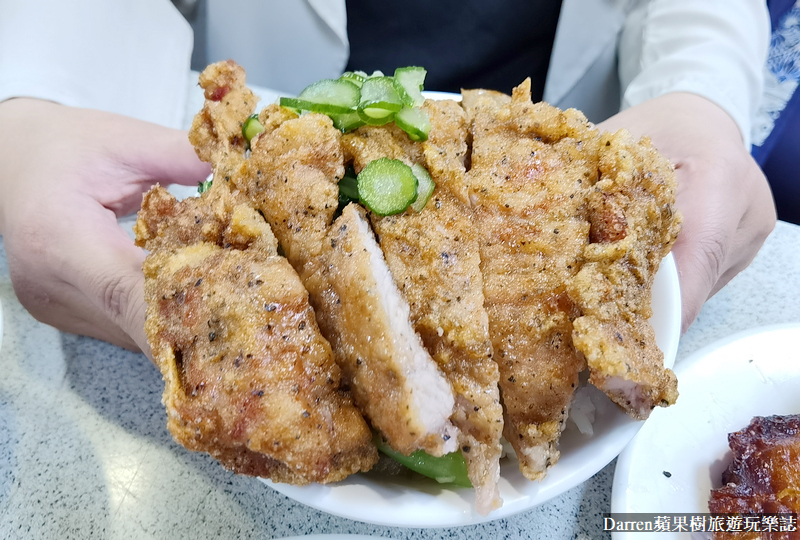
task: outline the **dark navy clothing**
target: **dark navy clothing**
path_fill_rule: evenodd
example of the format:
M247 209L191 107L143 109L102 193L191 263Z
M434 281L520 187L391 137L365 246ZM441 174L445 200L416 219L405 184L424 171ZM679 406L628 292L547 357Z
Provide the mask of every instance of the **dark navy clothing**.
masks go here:
M420 0L386 1L346 0L350 59L346 69L370 72L378 69L390 76L396 67L415 65L425 67L428 71L425 88L431 90L458 92L463 88L488 88L508 93L527 77L531 77L533 100L541 100L562 0Z
M779 219L800 224L800 90L796 89L780 110L769 111L775 123L768 136L753 147L753 156L762 168L770 184L775 201ZM767 63L767 68L777 82L783 84L800 84L800 0L768 0L773 32Z

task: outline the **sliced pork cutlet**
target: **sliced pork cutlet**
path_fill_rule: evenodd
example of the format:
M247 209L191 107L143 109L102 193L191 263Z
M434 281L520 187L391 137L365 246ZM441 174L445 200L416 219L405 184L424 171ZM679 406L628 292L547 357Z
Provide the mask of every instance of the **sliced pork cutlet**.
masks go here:
M371 220L390 270L403 296L409 304L412 322L428 350L447 377L456 397L453 421L460 430L458 442L467 464L469 477L476 490L476 509L484 515L502 504L497 486L501 453L502 417L498 385L499 372L492 358L492 348L488 332L488 317L483 305L483 287L477 238L471 220L471 210L444 187L453 177L461 177L459 184L463 185L467 127L463 110L456 102L426 102L431 121L431 131L427 143L412 143L400 129L364 127L342 138L345 153L352 158L357 172L372 160L384 157L399 159L409 164L420 163L428 168L437 187L431 199L421 212L410 210L398 215L383 217L371 214ZM428 156L435 160L432 166Z
M323 333L328 336L344 372L352 383L352 390L356 402L375 427L382 433L393 448L407 455L420 448L436 456L457 450L458 431L449 420L454 411L454 398L451 386L429 354L411 324L408 303L400 293L378 245L362 208L350 203L333 224L322 257L325 262L312 274L308 275L305 284L314 299L318 320Z
M681 219L675 207L676 182L672 166L647 140L635 141L625 130L614 134L602 134L598 165L599 177L587 198L590 227L589 241L584 248L584 265L568 285L568 292L583 314L574 321L573 340L577 349L585 355L590 369L590 382L602 390L617 404L635 418L646 419L654 407L672 405L677 399L677 381L673 372L665 368L663 353L657 346L654 331L648 320L652 314L652 286L661 261L670 250L680 229Z
M192 450L208 452L230 470L295 484L336 482L355 472L368 470L378 460L368 425L353 404L328 343L320 333L304 287L285 258L278 256L276 241L263 217L247 204L235 204L225 184L215 185L200 197L178 202L159 186L147 193L136 224L137 244L151 250L144 264L147 307L146 330L153 354L166 383L163 399L168 415L168 426L175 440Z
M468 118L461 104L452 100L426 100L422 108L429 116L431 127L428 139L421 144L425 165L435 182L438 189L447 191L465 205L470 206L469 192L465 180L466 169L469 165L471 133ZM469 210L464 211L471 217Z
M285 118L284 108L272 105L260 113L268 124L281 121L272 131L264 133L251 142L251 154L232 178L233 185L261 211L271 225L289 261L303 278L319 264L326 238L338 207L338 182L344 175L344 163L339 131L335 129L327 115L309 114L293 118Z
M575 111L562 112L544 103L531 104L528 80L514 90L512 99L494 92L465 91L463 104L471 120L472 140L471 167L465 177L476 218L475 227L481 235L480 255L491 339L500 373L500 385L505 415L504 435L515 449L522 473L531 480L541 479L560 456L557 446L585 360L572 346L572 319L579 314L564 287L578 271L589 228L583 209L586 185L596 173L598 167L592 156L597 137L592 134L583 115Z
M394 449L407 454L420 448L437 456L456 449L456 431L449 420L453 407L453 392L411 327L407 304L398 291L367 222L354 210L345 211L334 223L333 219L338 206L338 182L344 174L344 161L339 133L326 115L308 114L296 119L287 120L271 133L262 136L254 143L250 157L232 180L254 203L272 225L290 261L300 274L311 296L320 326L333 347L338 362L351 384L356 403Z
M338 204L338 182L344 174L344 162L339 133L326 115L310 114L299 117L286 109L273 105L263 109L259 117L266 130L250 141L251 151L235 171L229 166L231 188L251 202L270 224L289 261L299 274L310 294L323 335L331 342L337 362L341 366L358 405L374 427L382 432L392 447L406 454L422 448L435 456L455 450L457 429L450 423L454 398L447 382L413 330L408 319L408 306L398 292L368 225L358 213L345 212L338 222L333 223ZM229 133L236 125L230 122L218 127L212 122L211 129L217 133ZM233 109L230 114L242 120L251 114L232 103Z

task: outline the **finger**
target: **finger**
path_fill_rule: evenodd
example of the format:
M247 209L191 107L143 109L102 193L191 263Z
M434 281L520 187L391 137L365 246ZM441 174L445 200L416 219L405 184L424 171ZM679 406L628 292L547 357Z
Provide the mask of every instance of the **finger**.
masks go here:
M147 351L147 341L144 334L144 306L142 264L145 254L143 250L135 246L133 242L117 223L115 215L90 198L79 194L69 194L63 202L74 215L80 215L82 219L73 219L68 227L61 226L52 231L51 246L58 246L52 262L58 270L58 276L75 290L71 293L61 293L66 306L79 306L80 320L96 325L99 329L94 332L82 328L77 321L71 322L82 333L106 339L129 348Z
M51 273L49 270L60 265L38 249L41 244L32 235L9 235L6 241L10 275L16 295L23 307L37 320L67 332L101 339L132 350L139 350L137 344L119 326L114 323L81 291L72 284Z
M713 203L718 189L722 189L719 176L702 165L690 160L679 165L676 169L678 184L677 204L684 218L681 231L673 248L680 281L682 304L682 328L685 332L698 315L703 305L711 294L714 286L726 267L726 261L739 213L733 209L725 208Z
M145 313L142 266L145 255L144 251L136 247L123 231L114 225L103 230L96 236L96 243L85 252L91 257L92 263L90 271L83 272L77 282L77 286L82 292L109 321L121 329L140 350L148 351L144 328Z
M739 223L724 271L712 289L712 296L720 290L734 277L750 265L757 255L766 239L774 229L777 218L774 202L770 189L759 169L753 172L763 178L756 178L749 184L754 187L747 198L751 204Z
M112 178L121 174L128 179L117 183L117 190L113 191L106 186L96 186L95 192L103 205L114 211L117 216L123 216L137 211L140 207L142 194L156 184L167 185L171 184L192 185L196 186L207 178L211 171L210 165L199 160L188 140L186 132L140 122L136 122L129 139L123 146L114 148L114 157L107 163L108 167L122 170L108 170L105 177ZM123 189L119 189L119 183L125 184Z
M23 304L37 320L55 327L65 332L92 337L137 352L141 351L139 344L117 325L112 322L102 313L96 307L82 292L70 285L65 287L55 296L51 296L46 304L37 304L29 309L29 305Z
M164 184L175 183L185 185L195 185L206 178L211 172L210 164L201 161L189 141L187 131L169 129L143 122L138 125L140 132L135 132L130 135L140 141L147 141L138 150L136 154L137 160L133 162L139 172L144 174L150 184L157 182ZM127 153L131 148L126 148Z
M130 301L122 322L122 326L130 337L135 343L138 349L146 355L151 361L153 360L152 353L145 331L146 305L144 294L144 275L140 271L135 277L130 290Z
M705 301L709 296L713 286L717 279L716 274L712 269L718 265L711 254L712 250L706 249L702 244L692 239L684 238L675 243L673 250L678 271L682 304L682 332L686 332L699 313Z

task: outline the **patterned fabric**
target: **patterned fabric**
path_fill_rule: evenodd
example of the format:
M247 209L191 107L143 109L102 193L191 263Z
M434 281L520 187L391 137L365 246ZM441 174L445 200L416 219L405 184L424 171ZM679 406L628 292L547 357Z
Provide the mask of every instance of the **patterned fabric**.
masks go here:
M781 2L769 3L774 19L780 21L774 26L768 59L765 68L765 86L762 104L753 127L753 145L759 148L754 148L753 154L760 163L765 161L777 138L785 127L781 121L782 114L790 105L800 82L800 0L788 5L784 15L780 16L781 6L772 6Z
M754 123L752 155L763 171L771 187L779 219L800 225L800 179L797 174L800 151L800 67L800 0L768 0L773 29L771 44L765 71L765 88L761 109Z

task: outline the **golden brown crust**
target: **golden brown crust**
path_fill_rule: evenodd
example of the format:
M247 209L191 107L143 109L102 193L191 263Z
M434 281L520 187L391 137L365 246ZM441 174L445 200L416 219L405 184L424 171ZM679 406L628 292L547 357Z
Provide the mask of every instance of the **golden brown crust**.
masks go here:
M732 462L722 476L722 486L712 490L709 502L709 512L716 514L796 514L800 512L800 445L800 414L786 416L755 417L747 427L728 436L730 446L733 456ZM714 540L747 538L768 538L773 540L797 538L797 534L778 530L773 533L767 532L751 534L745 533L715 533Z
M585 361L572 347L571 335L574 307L563 286L577 271L588 226L583 218L581 204L582 182L594 174L593 164L584 155L591 146L587 122L578 115L561 111L542 103L532 105L523 83L511 100L492 93L471 92L465 103L471 123L472 142L471 167L465 178L481 234L481 257L486 304L505 413L505 436L515 449L523 472L529 479L541 479L558 458L557 442L566 423L568 409ZM580 136L565 139L567 133Z
M307 275L305 282L312 297L323 334L331 336L330 340L343 371L351 382L355 401L374 427L384 435L394 449L407 455L418 449L423 449L434 455L442 455L445 444L450 452L456 448L455 440L450 440L455 433L449 419L453 410L453 393L411 327L408 306L398 301L392 309L390 297L399 298L400 294L385 266L381 280L375 259L381 252L373 237L363 209L353 203L346 207L329 232L321 262L316 271ZM427 423L419 419L432 411L436 420ZM432 430L428 423L442 427Z
M251 114L257 103L257 98L245 84L245 73L242 67L231 61L212 64L201 73L199 82L204 91L206 99L202 109L194 118L189 134L189 139L201 160L211 163L214 170L215 178L220 179L230 175L244 160L247 143L242 133L242 125Z
M505 436L517 450L521 468L528 478L537 479L559 458L556 444L564 425L580 373L588 361L592 382L634 417L645 418L654 406L673 403L677 395L675 376L663 367L663 357L649 323L651 286L660 262L675 240L680 222L674 207L675 181L671 167L646 140L635 142L626 133L600 134L578 110L560 110L545 103L531 103L529 81L515 88L510 99L492 92L465 91L464 104L471 122L472 148L466 182L482 235L481 256L486 301L506 416Z
M287 258L308 288L323 334L332 344L336 359L351 384L356 402L375 427L381 430L395 449L407 453L422 448L435 455L455 449L455 428L450 424L453 396L445 380L411 328L406 307L404 321L396 319L402 311L394 300L399 296L386 269L384 282L377 282L385 265L377 245L378 258L365 253L365 245L374 243L368 224L365 234L355 232L354 221L346 235L339 234L340 224L332 224L338 205L338 182L344 174L344 152L339 131L334 128L330 118L320 114L305 114L299 117L276 106L269 106L258 115L266 130L250 141L251 153L243 161L224 153L217 154L227 175L223 178L215 177L215 182L222 181L261 213L271 226ZM229 94L235 97L240 90L241 79L231 83L225 78L229 66L210 70L211 75L223 78L218 85L212 78L203 84L230 87ZM382 129L373 132L373 136L384 139L394 138L402 148L412 144L401 130ZM241 103L233 99L225 102L231 117L244 118L251 112L240 108ZM420 387L409 375L426 365L431 373L430 381ZM225 134L236 127L228 118L213 118L212 129ZM223 116L226 111L207 100L207 107ZM435 400L424 404L425 396ZM339 303L330 302L332 293Z
M680 229L673 170L647 140L633 141L627 133L601 134L579 112L531 102L529 80L514 89L512 96L481 90L463 92L463 102L425 102L432 128L427 142L414 143L397 126L366 126L342 137L326 115L296 113L272 104L258 114L265 131L246 144L240 130L256 103L238 64L223 62L211 66L200 76L207 100L189 135L200 157L214 163L215 179L211 192L178 204L163 189L148 192L135 230L138 244L154 251L148 259L149 332L166 380L170 429L186 446L208 451L237 471L259 471L283 482L331 481L371 465L375 449L366 442L330 358L332 350L361 410L404 454L421 447L438 455L457 432L483 512L499 505L496 489L501 430L514 447L526 477L540 480L559 457L557 446L581 372L589 365L590 380L632 416L644 418L654 406L672 404L677 396L675 376L665 368L650 324L652 279ZM378 250L362 209L349 206L337 221L338 184L348 163L358 171L379 156L425 165L437 186L426 209L383 218L369 215L381 246ZM240 415L227 415L198 399L201 383ZM448 377L441 390L413 379L430 362L434 381ZM251 347L258 366L219 351ZM288 380L324 402L312 412ZM227 334L203 328L224 321ZM255 406L258 419L274 419L265 427L248 412ZM234 374L213 382L214 369ZM318 373L299 386L299 373ZM235 377L244 364L250 367L246 378ZM248 275L270 275L270 285ZM312 312L298 274L311 294ZM279 243L294 271L277 253ZM250 429L261 429L262 436L242 435ZM259 396L253 383L271 388ZM284 366L264 375L265 365ZM247 333L254 320L262 332ZM275 310L257 310L259 304L276 306ZM317 323L333 348L318 334Z
M289 261L303 278L306 271L304 267L318 258L338 205L338 181L344 174L343 157L339 132L333 126L329 117L319 114L309 114L295 119L276 112L270 114L272 130L266 131L253 141L251 155L232 176L232 183L265 217L270 224Z
M232 470L293 483L332 482L360 470L368 470L377 458L369 430L342 386L340 373L327 342L321 337L305 290L288 262L277 254L277 244L263 218L246 204L235 204L223 183L201 197L179 202L158 186L148 194L139 217L139 229L150 233L138 239L151 251L144 264L147 311L146 329L155 359L166 381L164 401L168 414L168 426L176 440L191 450L207 451Z
M453 101L426 101L424 108L430 116L431 128L428 140L422 143L411 143L405 133L388 129L388 136L376 136L374 129L361 129L343 137L343 144L356 170L375 159L389 157L410 164L420 163L426 167L436 185L433 196L421 212L411 210L392 216L382 217L371 214L370 218L394 279L409 305L414 328L452 386L456 399L453 422L460 430L458 442L467 463L469 477L477 491L476 504L479 511L485 514L502 504L497 486L503 424L498 385L499 372L492 358L492 348L484 302L478 239L464 188L467 128L466 116L460 105Z

